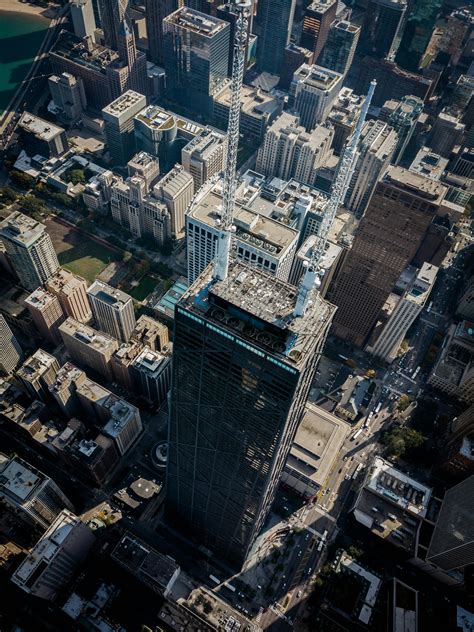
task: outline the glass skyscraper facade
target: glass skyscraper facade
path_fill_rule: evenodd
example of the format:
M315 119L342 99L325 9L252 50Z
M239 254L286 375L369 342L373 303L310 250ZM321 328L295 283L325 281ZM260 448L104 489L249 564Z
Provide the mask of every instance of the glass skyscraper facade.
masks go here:
M432 32L442 5L442 0L412 0L401 41L396 58L396 62L405 69L413 71L417 71L422 62L424 53L431 38Z
M295 0L259 0L257 10L256 23L258 31L257 54L257 67L259 71L266 72L273 74L281 74L285 48L289 44L295 7Z

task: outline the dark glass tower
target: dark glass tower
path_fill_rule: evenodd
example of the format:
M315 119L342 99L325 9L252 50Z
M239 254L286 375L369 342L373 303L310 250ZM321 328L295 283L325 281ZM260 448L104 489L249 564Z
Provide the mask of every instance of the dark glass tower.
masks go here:
M169 15L178 9L183 4L182 0L145 0L145 16L148 45L148 56L149 60L157 64L163 64L163 20Z
M188 290L176 307L175 320L167 482L167 514L194 538L234 566L241 567L268 513L290 448L305 405L308 393L335 308L318 296L302 318L292 317L296 301L295 288L257 269L232 260L227 280L213 282L210 266Z
M281 74L285 48L289 44L293 20L295 5L295 0L259 0L257 10L256 23L258 32L257 55L257 67L260 72L266 72L277 75Z
M380 59L392 59L397 50L399 44L407 6L406 0L370 0L366 12L361 34L359 48L359 52Z
M429 42L440 10L443 3L442 0L412 0L410 9L396 59L396 61L399 65L408 70L415 71L419 68L423 58L424 53Z

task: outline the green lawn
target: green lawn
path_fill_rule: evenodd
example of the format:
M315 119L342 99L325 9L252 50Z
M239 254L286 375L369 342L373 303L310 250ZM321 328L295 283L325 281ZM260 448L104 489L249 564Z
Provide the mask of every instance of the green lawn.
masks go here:
M158 277L153 276L149 275L145 275L140 281L138 285L130 289L129 293L133 298L139 301L142 301L153 291L160 281Z
M120 254L103 245L88 239L86 235L82 235L81 242L73 245L73 247L59 253L58 257L61 265L72 272L81 276L89 282L93 282L97 277L111 262L120 258Z

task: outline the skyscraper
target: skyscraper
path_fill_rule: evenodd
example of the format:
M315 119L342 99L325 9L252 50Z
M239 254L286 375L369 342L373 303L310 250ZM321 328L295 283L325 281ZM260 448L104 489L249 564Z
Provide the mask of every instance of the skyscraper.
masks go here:
M15 211L0 223L0 238L4 245L12 266L19 279L20 283L27 289L32 291L55 274L59 267L59 263L50 237L46 232L45 225L19 212Z
M336 335L349 341L357 346L363 346L376 322L382 308L401 273L414 256L447 191L446 187L425 177L397 167L390 167L377 185L356 234L352 248L348 253L340 271L328 292L328 299L338 307L332 328Z
M101 281L97 280L88 288L87 293L92 310L93 315L97 325L100 329L117 339L127 343L136 324L132 298L127 294Z
M128 90L102 110L102 114L105 124L104 129L108 150L114 163L124 166L135 152L134 118L146 105L146 96L132 90Z
M296 300L294 287L261 271L231 260L228 276L224 281L212 281L212 265L205 271L188 290L176 307L175 321L167 483L168 514L204 545L235 566L241 567L266 517L274 497L281 473L303 412L308 392L335 308L317 296L303 317L293 317Z
M72 22L75 35L80 38L89 37L93 37L96 26L93 7L93 0L71 0L69 4Z
M21 357L22 353L21 347L10 329L3 316L0 313L0 372L6 374L13 372L17 367Z
M121 24L124 16L128 7L128 0L98 0L102 28L104 35L105 45L110 48L117 50L118 46L118 37Z
M148 45L148 56L151 61L162 66L164 60L163 53L163 20L169 15L175 11L183 5L183 0L145 0L145 16Z
M131 89L144 94L148 93L147 85L146 58L144 54L137 51L133 29L131 22L125 14L122 20L118 33L117 43L117 47L120 59L127 72L117 75L118 81L119 95L126 89Z
M304 64L295 72L289 92L294 99L294 107L300 118L301 124L309 131L313 130L317 124L325 121L333 105L337 98L343 82L343 76L337 72L315 65L309 66Z
M69 122L75 123L80 120L83 111L87 106L87 102L83 83L81 77L75 77L69 73L64 72L59 76L53 75L49 77L48 82L49 87L55 106L60 110L60 114Z
M379 119L385 121L396 131L398 138L397 145L392 160L395 165L399 164L414 132L418 121L423 111L423 101L415 96L405 96L400 101L388 100L380 110Z
M326 43L317 63L321 66L332 70L345 76L351 66L359 38L360 32L360 28L346 21L340 20L335 20L330 27Z
M427 46L431 38L434 26L442 5L442 0L413 0L410 4L409 12L406 21L402 37L396 58L396 62L405 69L413 71L418 70Z
M164 62L167 78L167 93L169 98L189 108L208 114L212 113L212 98L223 86L227 76L230 39L230 27L227 22L201 13L183 6L163 20L164 38Z
M369 0L362 29L360 40L360 52L380 59L388 58L392 60L399 46L407 5L406 0Z
M50 293L39 287L25 299L25 303L41 336L53 344L56 345L60 343L61 339L58 328L65 319L58 297L54 294Z
M257 67L259 71L279 75L282 69L285 47L289 44L295 7L295 0L259 0L257 10L256 23L258 30L257 55Z
M330 26L336 18L337 8L338 3L337 0L314 0L306 9L304 17L300 45L313 53L312 63L319 63L319 57L326 43L330 30Z
M86 292L87 288L87 283L83 278L65 269L60 268L55 275L48 280L45 285L46 289L51 293L57 296L65 314L80 322L85 323L89 322L92 317L91 310Z

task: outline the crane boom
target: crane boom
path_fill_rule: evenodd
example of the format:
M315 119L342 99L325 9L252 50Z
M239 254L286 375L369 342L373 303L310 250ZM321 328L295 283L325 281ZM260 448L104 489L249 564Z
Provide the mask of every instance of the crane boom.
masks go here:
M344 198L355 167L355 155L362 130L377 82L373 80L370 85L355 129L343 152L334 184L332 188L330 197L325 209L322 220L317 233L317 239L310 255L309 261L300 287L294 314L296 316L301 316L305 313L308 303L310 294L314 287L319 287L320 283L319 275L320 267L325 251L328 235L333 223L338 209Z
M217 252L215 264L215 277L220 280L227 278L233 226L233 218L237 181L236 171L239 134L241 99L241 92L244 72L249 10L251 6L250 0L234 0L233 6L237 11L238 15L235 26L234 47L231 86L231 102L227 132L227 155L223 186L223 202L220 223L220 230L217 243Z

